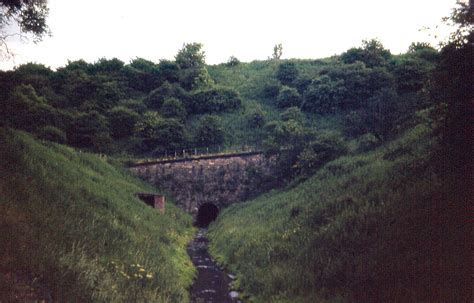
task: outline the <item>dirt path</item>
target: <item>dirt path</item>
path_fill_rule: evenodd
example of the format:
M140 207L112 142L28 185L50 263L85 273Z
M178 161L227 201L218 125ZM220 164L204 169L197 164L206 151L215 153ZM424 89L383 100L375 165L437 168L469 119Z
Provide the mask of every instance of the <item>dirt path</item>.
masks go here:
M212 259L207 250L208 240L206 236L207 230L206 228L200 228L193 241L188 246L187 250L194 264L198 270L198 276L190 290L191 298L191 302L202 303L225 303L240 302L230 297L238 294L234 291L230 290L229 285L232 280L224 271L220 269Z

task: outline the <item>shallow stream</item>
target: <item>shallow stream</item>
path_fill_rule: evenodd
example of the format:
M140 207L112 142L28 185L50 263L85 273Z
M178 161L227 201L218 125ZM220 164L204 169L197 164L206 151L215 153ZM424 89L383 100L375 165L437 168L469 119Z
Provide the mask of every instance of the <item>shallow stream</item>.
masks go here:
M212 259L208 252L208 240L206 236L207 228L200 228L193 240L189 244L187 250L194 264L198 270L198 276L190 290L191 298L191 302L202 303L224 303L241 302L234 298L239 294L237 292L231 290L230 285L234 276L225 273Z

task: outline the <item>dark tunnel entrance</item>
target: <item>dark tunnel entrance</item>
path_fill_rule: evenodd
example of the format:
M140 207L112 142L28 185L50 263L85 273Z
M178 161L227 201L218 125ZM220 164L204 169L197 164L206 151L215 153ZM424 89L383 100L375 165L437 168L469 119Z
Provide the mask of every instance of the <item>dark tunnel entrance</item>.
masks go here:
M217 206L211 203L204 203L204 204L200 206L198 212L196 220L196 226L201 227L207 227L211 222L215 220L219 212L219 210Z

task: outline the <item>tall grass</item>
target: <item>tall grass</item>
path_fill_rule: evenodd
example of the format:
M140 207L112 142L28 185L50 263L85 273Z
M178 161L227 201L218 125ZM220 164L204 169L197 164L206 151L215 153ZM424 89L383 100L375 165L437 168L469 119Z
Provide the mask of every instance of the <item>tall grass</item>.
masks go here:
M236 286L241 287L250 302L352 302L463 302L470 293L463 264L468 258L468 236L464 232L462 224L454 219L460 212L461 201L451 192L455 176L440 175L433 164L433 148L436 144L427 125L418 125L399 139L369 153L342 157L326 165L310 179L292 189L272 192L244 204L235 204L224 211L210 228L210 251L219 261L237 274Z
M186 302L188 298L187 289L196 273L185 251L185 246L193 233L190 216L168 202L165 215L160 215L133 196L137 192L154 192L153 188L135 179L120 169L109 164L106 159L56 144L36 141L28 134L7 129L0 129L0 301L14 300L17 290L8 276L26 277L27 283L45 298L49 297L58 302Z

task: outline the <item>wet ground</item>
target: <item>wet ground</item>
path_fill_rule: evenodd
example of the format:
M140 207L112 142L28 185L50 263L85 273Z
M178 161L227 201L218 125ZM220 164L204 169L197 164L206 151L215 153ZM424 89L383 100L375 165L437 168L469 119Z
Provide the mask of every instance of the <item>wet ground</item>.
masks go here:
M233 298L239 293L232 291L229 285L232 281L233 276L225 273L212 259L208 252L208 240L206 236L207 230L206 228L200 228L194 239L188 246L187 250L194 264L198 270L198 276L190 290L191 298L191 302L202 303L222 303L241 302Z

